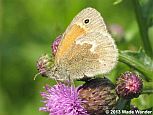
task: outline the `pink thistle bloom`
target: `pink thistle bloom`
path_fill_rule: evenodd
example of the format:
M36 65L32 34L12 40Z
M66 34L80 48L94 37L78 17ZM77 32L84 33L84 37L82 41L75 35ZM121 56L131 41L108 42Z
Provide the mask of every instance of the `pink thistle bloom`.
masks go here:
M43 106L45 107L40 107L40 109L38 110L42 111L49 112L49 115L88 115L86 111L81 105L82 102L80 98L79 100L77 89L76 89L73 87L67 86L63 84L59 83L61 84L58 84L52 87L47 85L45 87L46 91L41 93L41 95L44 100L45 101L43 101L45 105Z
M139 96L142 90L143 84L141 78L136 74L132 72L126 72L120 76L117 81L116 92L119 96L124 98L127 99L131 99Z
M52 44L51 47L53 55L55 55L57 51L59 45L62 38L62 35L59 35Z

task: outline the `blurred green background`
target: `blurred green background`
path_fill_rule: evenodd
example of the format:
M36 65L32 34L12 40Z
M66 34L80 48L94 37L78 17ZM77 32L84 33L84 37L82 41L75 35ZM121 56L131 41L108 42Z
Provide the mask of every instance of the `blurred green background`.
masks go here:
M39 57L44 53L51 53L51 49L50 46L53 41L59 34L63 33L66 28L75 15L84 8L89 7L93 7L97 9L102 15L109 29L110 28L116 26L120 28L121 32L114 35L117 45L120 50L138 50L141 45L140 37L134 12L133 5L130 0L124 0L121 4L114 5L115 0L0 0L0 65L0 115L44 115L48 113L38 111L39 107L43 105L41 101L40 93L43 89L43 87L46 83L50 84L54 83L50 80L39 76L36 80L33 80L34 76L38 71L36 69L36 62ZM111 72L110 76L118 76L122 72L129 69L128 67L121 63ZM152 100L144 100L140 95L140 101L135 101L141 108L149 106L148 103L153 103ZM116 78L111 77L113 81ZM113 29L112 31L117 31Z

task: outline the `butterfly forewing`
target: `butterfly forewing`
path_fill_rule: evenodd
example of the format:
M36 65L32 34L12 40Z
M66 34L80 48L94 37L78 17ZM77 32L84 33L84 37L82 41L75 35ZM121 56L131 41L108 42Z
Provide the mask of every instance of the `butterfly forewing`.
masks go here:
M55 57L56 75L57 76L58 74L58 79L63 80L64 80L69 77L72 79L79 79L85 77L83 76L92 77L98 74L105 74L112 70L115 66L117 62L118 52L115 44L114 41L110 35L107 31L105 24L102 17L98 11L92 8L87 8L83 10L72 20L72 21L66 30L63 35L63 37L59 46Z

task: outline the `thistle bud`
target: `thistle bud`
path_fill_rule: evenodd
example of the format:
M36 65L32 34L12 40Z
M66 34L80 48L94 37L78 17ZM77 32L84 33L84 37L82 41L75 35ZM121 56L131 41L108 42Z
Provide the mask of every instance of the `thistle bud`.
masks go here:
M100 115L105 114L105 111L108 110L113 109L116 103L117 95L115 95L114 86L108 79L104 78L96 78L94 79L90 79L92 80L88 81L82 86L78 89L79 96L82 100L82 106L87 110L88 114L95 115Z
M57 51L59 44L62 38L62 35L59 35L52 44L51 48L52 50L52 54L55 55Z
M37 68L39 72L42 76L48 76L46 75L47 71L49 71L51 69L54 63L53 58L46 54L42 56L38 59L37 64Z
M126 99L130 99L135 98L139 96L142 90L143 84L141 78L136 74L132 72L126 72L122 74L118 79L116 85L116 90L115 88L117 95L118 93L118 96L123 98Z

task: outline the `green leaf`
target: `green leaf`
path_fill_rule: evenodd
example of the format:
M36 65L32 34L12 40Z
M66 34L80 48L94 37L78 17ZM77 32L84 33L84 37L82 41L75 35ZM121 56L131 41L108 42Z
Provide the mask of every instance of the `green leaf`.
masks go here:
M140 49L138 52L128 51L120 51L119 57L119 61L125 63L136 70L143 74L144 79L148 81L152 81L153 79L153 60L145 54L144 50Z
M152 111L153 109L153 107L149 107L151 108L144 109L143 111L148 110L148 111Z

